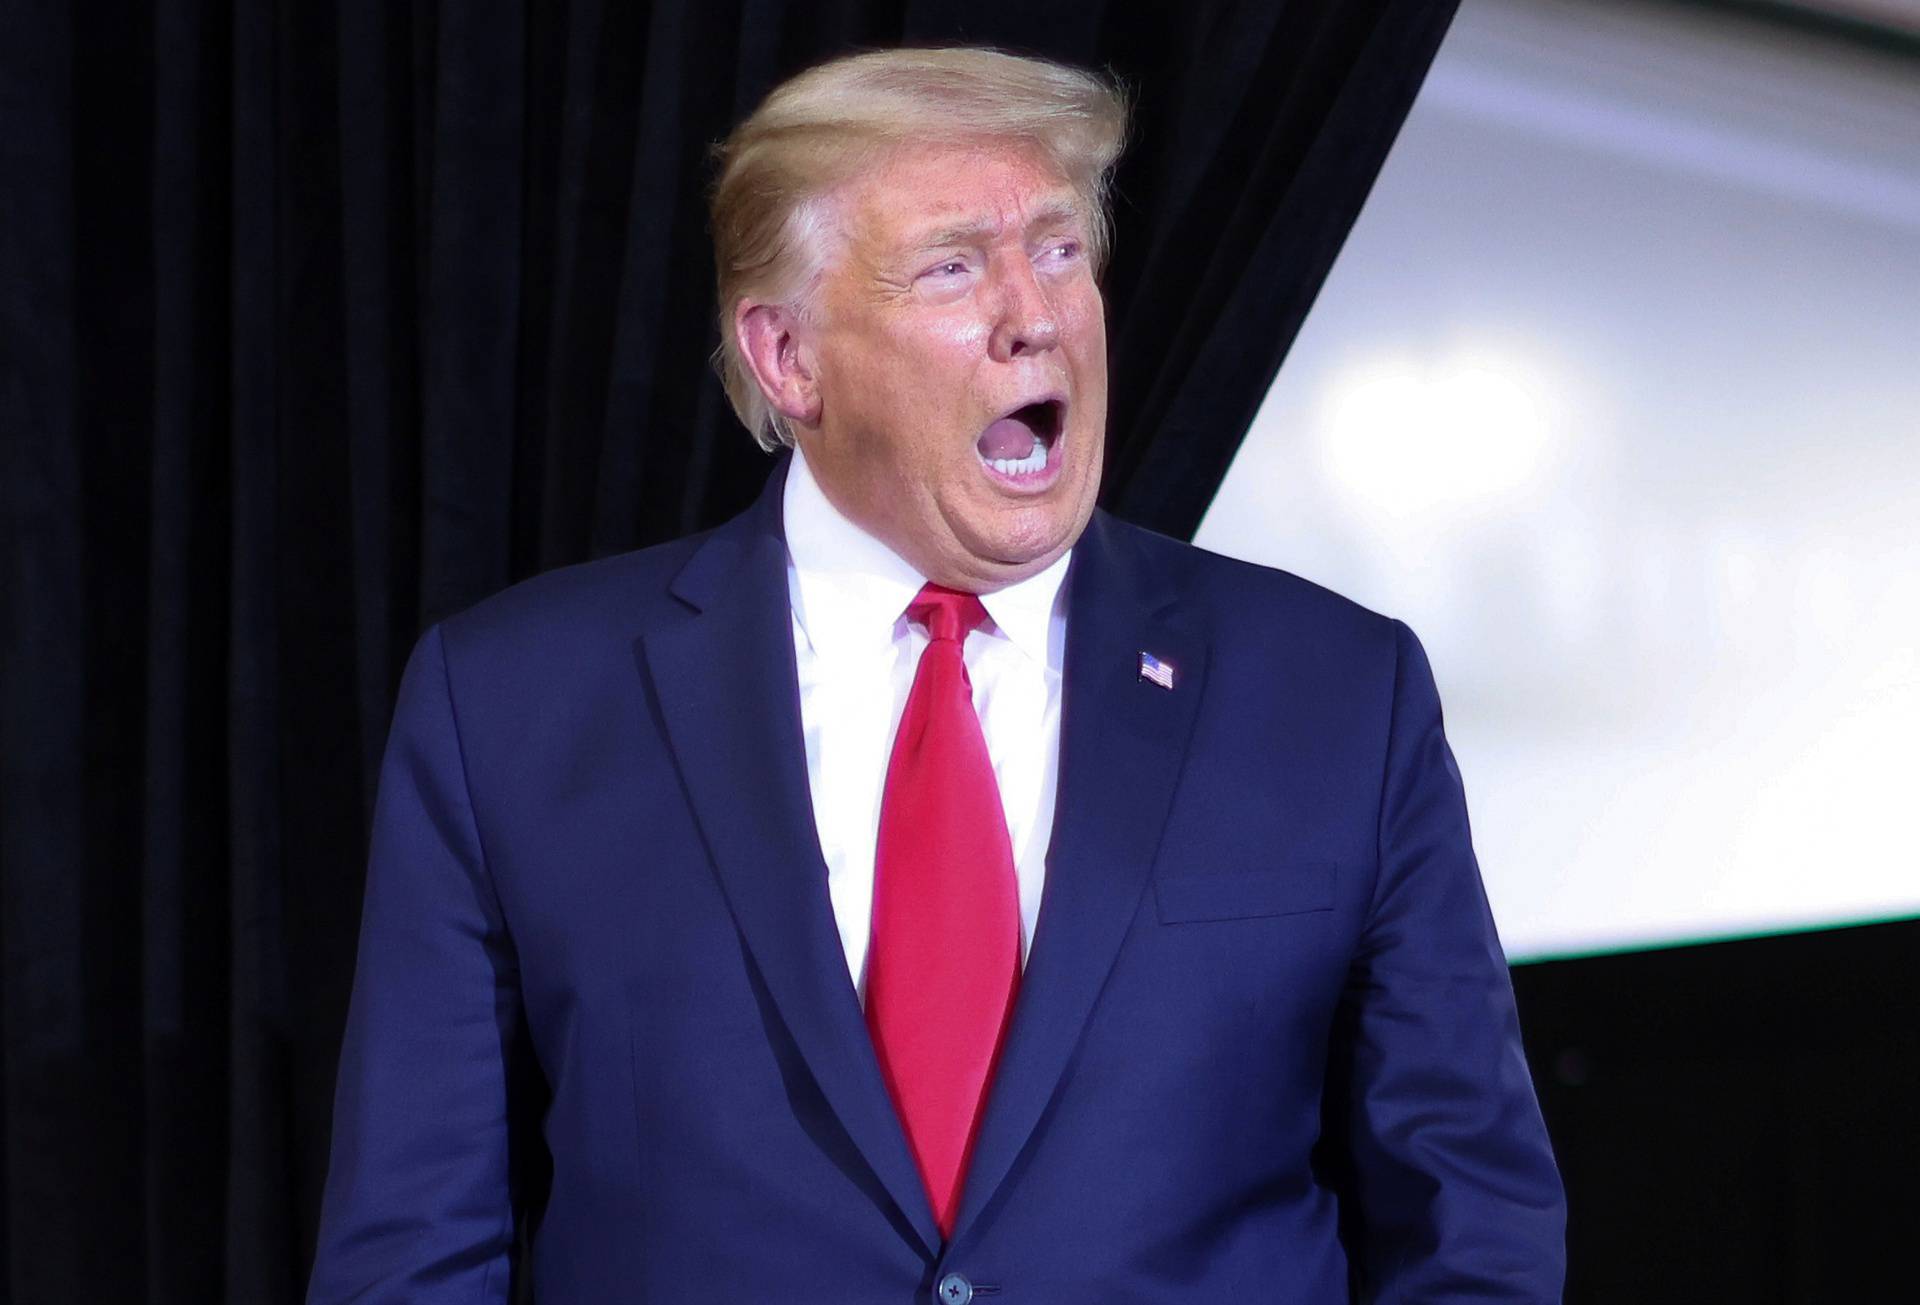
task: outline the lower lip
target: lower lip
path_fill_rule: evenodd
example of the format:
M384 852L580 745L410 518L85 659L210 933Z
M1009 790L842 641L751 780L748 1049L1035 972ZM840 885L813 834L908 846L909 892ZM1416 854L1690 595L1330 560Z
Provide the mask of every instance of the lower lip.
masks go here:
M1042 492L1050 487L1059 477L1064 461L1064 442L1062 434L1056 434L1047 449L1047 464L1037 471L1015 474L1004 473L976 454L980 467L991 482L1010 492L1029 494Z

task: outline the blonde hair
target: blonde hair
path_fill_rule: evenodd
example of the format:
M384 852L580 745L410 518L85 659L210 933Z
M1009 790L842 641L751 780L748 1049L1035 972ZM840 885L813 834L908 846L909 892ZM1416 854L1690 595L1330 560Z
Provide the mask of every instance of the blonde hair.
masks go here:
M829 219L825 198L887 148L916 141L997 140L1028 142L1038 146L1074 189L1089 214L1090 255L1096 272L1103 266L1110 239L1109 182L1124 141L1129 106L1119 85L1090 71L986 48L927 48L878 51L839 57L782 82L715 150L720 170L710 198L721 344L713 359L735 413L764 449L793 443L784 420L768 406L739 350L733 319L737 303L749 296L807 311L808 293L824 269Z

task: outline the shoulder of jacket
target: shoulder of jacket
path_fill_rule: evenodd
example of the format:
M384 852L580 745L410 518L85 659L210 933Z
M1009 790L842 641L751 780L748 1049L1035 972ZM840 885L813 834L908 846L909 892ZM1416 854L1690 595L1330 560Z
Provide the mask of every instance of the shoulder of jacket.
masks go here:
M1200 603L1218 619L1261 625L1271 621L1308 626L1365 640L1393 643L1398 622L1332 590L1284 569L1235 558L1108 516L1107 524L1115 544L1169 576L1184 600Z
M523 649L553 648L576 639L600 639L610 634L635 634L672 603L667 586L706 536L698 534L641 549L555 568L521 581L441 621L443 642L466 658Z

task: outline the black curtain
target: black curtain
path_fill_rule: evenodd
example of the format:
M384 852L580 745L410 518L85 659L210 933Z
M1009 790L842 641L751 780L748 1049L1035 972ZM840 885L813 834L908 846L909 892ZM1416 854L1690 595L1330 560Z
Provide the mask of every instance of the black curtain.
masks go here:
M705 362L714 342L704 209L709 147L783 75L845 48L909 42L984 42L1114 69L1137 93L1139 128L1118 180L1117 251L1108 280L1114 354L1109 507L1174 534L1192 531L1359 208L1451 17L1454 0L1113 4L546 0L83 3L11 0L0 11L0 737L1 1301L289 1302L301 1293L323 1178L336 1047L351 976L371 790L400 666L422 626L541 569L711 525L751 499L768 464L732 419Z
M1914 1122L1920 1095L1919 919L1522 965L1512 973L1534 1078L1570 1201L1568 1302L1572 1305L1721 1305L1837 1305L1911 1299L1916 1232L1920 1227L1920 1130Z

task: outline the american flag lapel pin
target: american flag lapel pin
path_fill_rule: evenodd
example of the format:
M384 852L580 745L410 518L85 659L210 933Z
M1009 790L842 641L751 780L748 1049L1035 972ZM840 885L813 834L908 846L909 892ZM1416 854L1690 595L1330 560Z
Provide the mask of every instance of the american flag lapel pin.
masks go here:
M1175 676L1175 668L1169 663L1144 650L1138 653L1138 676L1140 680L1148 681L1170 692L1174 688Z

